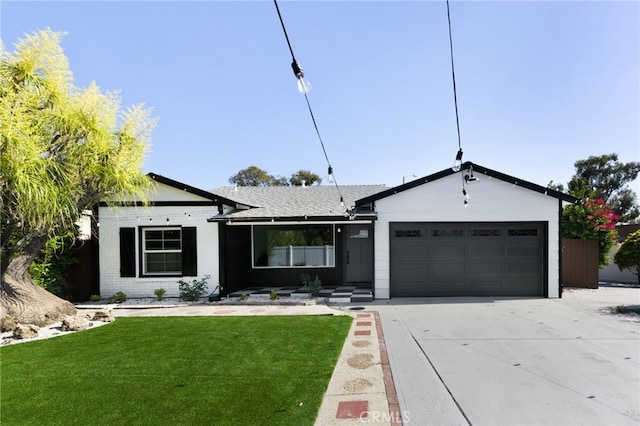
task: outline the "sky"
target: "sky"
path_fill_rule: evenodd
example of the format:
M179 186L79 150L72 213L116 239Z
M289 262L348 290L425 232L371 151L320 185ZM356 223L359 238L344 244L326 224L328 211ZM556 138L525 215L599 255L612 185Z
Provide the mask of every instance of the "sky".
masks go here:
M298 92L291 66L291 57L273 1L4 1L0 2L0 37L10 51L20 37L44 28L67 32L62 43L78 88L95 81L103 91L120 91L123 107L144 103L158 120L144 169L205 190L225 185L239 170L255 165L274 175L287 177L301 169L310 170L327 181L327 162L303 95ZM544 186L551 181L567 184L574 172L575 160L616 152L621 162L640 161L640 1L465 1L451 0L450 9L461 144L465 160ZM446 1L282 1L278 3L296 58L312 86L308 98L338 185L384 184L390 187L449 168L458 149ZM631 187L640 194L639 179Z

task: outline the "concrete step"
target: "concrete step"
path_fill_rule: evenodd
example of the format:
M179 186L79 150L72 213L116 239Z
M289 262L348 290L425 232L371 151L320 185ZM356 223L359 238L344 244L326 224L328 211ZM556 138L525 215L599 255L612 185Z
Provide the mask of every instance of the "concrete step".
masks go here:
M373 298L372 294L353 294L350 299L351 303L372 302Z

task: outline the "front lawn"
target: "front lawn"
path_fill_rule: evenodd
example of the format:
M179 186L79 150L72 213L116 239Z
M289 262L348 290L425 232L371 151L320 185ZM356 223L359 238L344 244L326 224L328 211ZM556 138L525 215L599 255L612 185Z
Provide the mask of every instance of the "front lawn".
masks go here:
M256 317L144 317L118 318L114 323L83 332L0 348L0 424L7 425L201 425L206 424L227 425L309 425L313 424L352 320L349 316L262 316Z

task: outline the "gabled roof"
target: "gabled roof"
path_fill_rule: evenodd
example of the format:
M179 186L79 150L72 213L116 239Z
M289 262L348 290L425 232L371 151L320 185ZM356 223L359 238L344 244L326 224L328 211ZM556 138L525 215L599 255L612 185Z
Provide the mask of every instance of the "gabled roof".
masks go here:
M237 202L211 192L205 191L197 188L174 180L154 173L148 173L148 176L155 181L174 188L193 194L212 201L216 204L219 205L223 204L231 206L235 206L239 203Z
M354 185L350 186L340 186L339 190L334 186L278 186L256 187L220 187L211 191L244 204L254 206L254 208L233 211L226 214L220 214L211 218L210 221L239 220L280 220L305 218L309 219L313 218L325 220L331 219L344 218L348 208L352 207L357 199L363 198L384 190L385 185ZM342 194L345 205L341 205L340 194Z
M471 162L464 162L459 173L463 173L472 166L474 175L483 175L492 177L514 185L520 186L527 189L571 203L578 203L579 199L564 193L541 186L485 167ZM445 177L456 173L450 168L441 171L412 181L402 185L385 190L357 200L355 204L356 208L365 206L373 202Z

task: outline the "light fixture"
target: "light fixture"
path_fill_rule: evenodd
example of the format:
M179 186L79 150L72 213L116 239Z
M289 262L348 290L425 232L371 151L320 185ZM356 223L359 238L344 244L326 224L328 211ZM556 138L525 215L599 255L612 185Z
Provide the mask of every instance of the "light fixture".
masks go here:
M294 59L291 65L295 76L296 76L297 82L298 91L303 94L305 94L309 92L311 88L311 84L304 78L304 74L303 70L299 65L295 59Z
M474 176L473 171L473 166L470 165L468 172L464 177L466 183L475 183L479 182L480 179Z
M462 163L462 159L463 151L460 149L459 149L456 155L456 157L453 165L452 168L453 171L456 172L460 171Z
M343 197L341 195L340 197L340 201L341 207L344 207L345 206Z
M464 189L462 190L465 204L471 199L470 195L467 193L466 189Z
M335 182L334 181L333 170L331 165L329 165L328 168L328 181L330 184Z

